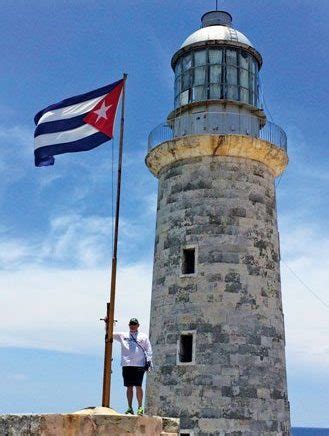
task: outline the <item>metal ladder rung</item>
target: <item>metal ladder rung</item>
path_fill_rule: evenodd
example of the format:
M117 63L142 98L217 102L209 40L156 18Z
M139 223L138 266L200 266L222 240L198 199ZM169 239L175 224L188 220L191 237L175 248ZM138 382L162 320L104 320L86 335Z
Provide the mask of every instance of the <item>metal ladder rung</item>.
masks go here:
M236 30L229 27L230 39L233 41L238 42L238 38Z

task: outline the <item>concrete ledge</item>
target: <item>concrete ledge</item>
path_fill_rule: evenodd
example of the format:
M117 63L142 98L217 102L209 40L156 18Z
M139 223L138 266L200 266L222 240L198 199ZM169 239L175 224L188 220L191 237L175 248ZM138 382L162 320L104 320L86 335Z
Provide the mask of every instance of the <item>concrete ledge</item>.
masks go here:
M150 150L145 159L146 164L152 173L156 176L167 166L181 160L205 156L222 156L246 158L260 162L266 165L275 176L279 176L284 170L288 163L288 157L286 151L267 141L249 136L237 135L190 135L161 143L156 147Z
M154 416L136 416L115 414L87 413L78 413L69 414L11 415L0 415L0 436L91 436L100 435L123 436L133 435L140 436L174 436L179 435L179 420Z

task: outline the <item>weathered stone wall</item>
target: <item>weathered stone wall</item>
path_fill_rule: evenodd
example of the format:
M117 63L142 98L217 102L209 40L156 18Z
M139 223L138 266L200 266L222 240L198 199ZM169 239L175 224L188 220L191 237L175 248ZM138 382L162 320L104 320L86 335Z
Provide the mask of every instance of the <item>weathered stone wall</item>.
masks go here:
M46 414L42 415L0 415L0 435L5 436L103 436L107 435L114 436L179 436L179 422L168 418L163 418L151 416L145 416L141 417L135 416L116 415L64 414Z
M180 417L181 429L193 430L195 435L288 435L290 430L289 406L286 386L284 324L280 286L279 241L277 230L274 175L264 163L245 158L221 156L203 156L178 161L164 167L159 174L159 186L150 333L154 351L155 370L147 379L147 407L150 414ZM177 365L177 343L181 331L196 330L196 347L195 364ZM182 248L195 245L197 252L196 276L181 276Z

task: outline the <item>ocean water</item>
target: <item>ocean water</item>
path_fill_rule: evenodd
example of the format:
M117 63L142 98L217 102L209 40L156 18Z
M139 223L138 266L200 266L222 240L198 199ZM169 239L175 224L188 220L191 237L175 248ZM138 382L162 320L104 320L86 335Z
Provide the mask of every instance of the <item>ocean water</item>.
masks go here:
M292 430L292 436L329 436L329 428L311 428L293 427Z

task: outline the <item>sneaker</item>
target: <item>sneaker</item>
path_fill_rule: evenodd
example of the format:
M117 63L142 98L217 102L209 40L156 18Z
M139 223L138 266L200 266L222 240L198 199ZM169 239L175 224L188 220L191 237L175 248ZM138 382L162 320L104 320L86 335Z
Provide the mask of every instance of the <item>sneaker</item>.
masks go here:
M138 407L137 414L137 415L142 416L144 414L144 410L143 407Z
M133 409L129 407L126 411L125 414L135 415L134 414L134 413Z

